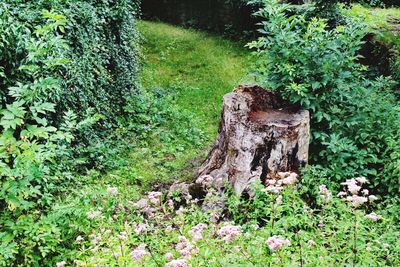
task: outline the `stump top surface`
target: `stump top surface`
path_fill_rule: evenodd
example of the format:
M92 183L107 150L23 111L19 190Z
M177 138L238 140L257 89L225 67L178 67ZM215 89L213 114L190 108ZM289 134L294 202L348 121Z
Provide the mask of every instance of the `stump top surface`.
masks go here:
M281 109L280 110L268 109L269 110L251 112L249 115L249 120L254 123L261 124L259 125L275 124L278 126L294 126L300 124L304 120L304 116L303 111L301 111L294 113L287 110Z

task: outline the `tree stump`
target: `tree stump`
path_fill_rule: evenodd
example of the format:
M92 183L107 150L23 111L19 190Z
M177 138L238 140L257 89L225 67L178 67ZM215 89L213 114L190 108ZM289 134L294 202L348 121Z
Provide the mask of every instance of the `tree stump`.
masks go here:
M301 109L297 106L288 104L274 93L257 86L240 86L231 93L224 96L219 133L217 140L208 157L199 169L199 180L207 180L214 188L222 189L227 181L231 184L237 194L252 193L252 184L259 178L263 183L269 177L274 177L277 172L298 172L299 168L307 164L310 133L310 124L309 111Z

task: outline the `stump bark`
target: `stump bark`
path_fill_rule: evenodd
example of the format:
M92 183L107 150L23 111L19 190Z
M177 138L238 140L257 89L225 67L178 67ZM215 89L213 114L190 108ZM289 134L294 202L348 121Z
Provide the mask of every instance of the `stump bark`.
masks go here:
M212 186L219 189L223 188L227 181L232 185L236 193L252 192L251 185L259 178L263 183L268 177L272 177L278 172L298 172L299 168L307 164L310 133L310 123L309 112L294 105L290 105L272 92L257 86L240 86L231 93L224 96L223 105L219 130L219 135L208 157L199 169L199 178L206 177L207 180L212 180Z

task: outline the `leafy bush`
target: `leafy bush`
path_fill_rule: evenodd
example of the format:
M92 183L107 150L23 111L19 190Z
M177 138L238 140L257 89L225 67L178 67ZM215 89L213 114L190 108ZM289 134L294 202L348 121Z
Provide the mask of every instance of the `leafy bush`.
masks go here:
M395 124L400 118L394 95L391 90L392 81L388 78L379 78L375 80L366 79L364 73L365 68L358 61L358 54L365 32L362 24L357 21L350 21L345 25L328 29L325 20L314 18L308 20L302 15L287 16L287 6L274 1L270 1L257 13L265 19L261 33L265 35L248 46L255 48L260 59L257 78L268 88L278 91L283 97L310 110L312 115L312 127L311 162L327 167L329 177L336 182L357 175L365 175L375 178L371 179L373 189L383 194L388 192L394 196L399 189L398 161L399 163L398 149L393 141L399 138L400 130Z
M0 2L0 97L1 101L0 120L1 133L0 138L0 217L2 245L0 251L0 265L5 266L16 265L35 266L44 264L47 259L57 254L57 247L61 241L57 220L50 220L46 215L50 205L63 186L72 180L73 174L84 159L76 156L97 156L106 150L100 151L94 145L106 135L104 130L116 128L118 116L125 113L124 108L131 99L139 95L136 75L138 70L137 39L134 22L135 7L125 0L95 1L7 1Z

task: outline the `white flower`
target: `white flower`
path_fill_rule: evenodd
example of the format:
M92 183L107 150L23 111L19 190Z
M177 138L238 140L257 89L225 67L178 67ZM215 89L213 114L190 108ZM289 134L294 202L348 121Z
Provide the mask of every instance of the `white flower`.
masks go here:
M63 267L67 264L66 263L65 261L60 261L62 262L57 262L56 265L58 267Z
M107 188L107 193L111 195L114 195L118 194L118 188L114 187L111 187Z
M365 178L367 177L360 176L362 177L357 177L356 179L360 184L364 184L368 182L369 181Z
M366 218L373 221L377 221L383 218L382 217L382 216L375 214L377 213L372 212L372 213L365 215Z
M370 195L368 198L370 199L368 200L372 202L377 200L378 199L375 195Z

